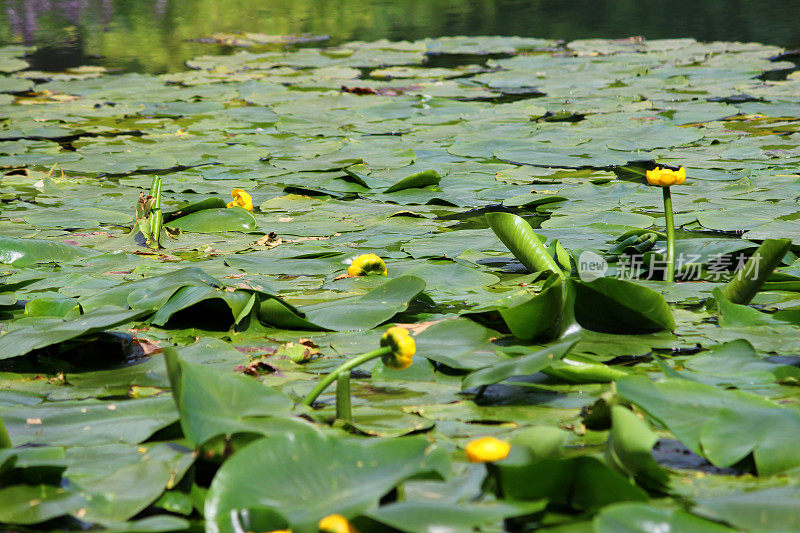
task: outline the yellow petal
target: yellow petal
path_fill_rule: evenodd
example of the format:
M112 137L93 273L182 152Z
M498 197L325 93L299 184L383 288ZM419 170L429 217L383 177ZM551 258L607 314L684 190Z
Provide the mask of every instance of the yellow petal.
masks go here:
M348 275L353 277L358 276L365 276L371 274L377 274L387 276L387 269L385 263L378 255L372 253L370 254L363 254L355 258L348 268L347 273Z
M390 368L400 370L407 368L413 363L413 357L416 351L416 346L414 340L406 329L394 326L388 329L381 338L380 347L391 347L391 353L382 357L383 363Z
M231 191L231 195L233 199L233 201L226 204L226 207L241 207L249 211L253 211L253 203L252 198L247 192L242 189L235 188Z
M494 437L485 437L473 440L468 443L465 449L466 456L470 462L480 463L481 462L491 462L503 459L507 456L510 450L510 444Z
M356 529L350 524L346 518L338 514L331 514L320 520L318 524L318 528L321 532L328 533L357 533Z
M677 184L684 184L684 183L686 179L686 172L684 167L682 166L676 173L677 178L676 183Z
M648 170L646 173L647 182L653 185L659 185L659 181L660 171L659 167L652 170Z

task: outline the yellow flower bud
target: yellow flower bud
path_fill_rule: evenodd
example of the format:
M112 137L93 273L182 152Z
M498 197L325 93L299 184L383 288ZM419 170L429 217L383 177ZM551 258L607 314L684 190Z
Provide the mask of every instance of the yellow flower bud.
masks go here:
M348 268L347 273L350 276L365 276L371 274L377 274L387 276L387 269L383 260L377 255L373 253L368 254L363 254L355 258Z
M670 169L656 167L655 169L646 172L646 177L649 184L663 187L667 187L673 185L680 185L684 183L686 178L686 172L683 166L677 172Z
M325 517L319 521L318 526L319 531L323 533L357 533L357 531L349 522L346 518L338 514L332 514Z
M470 462L479 463L498 461L505 458L509 454L510 448L510 444L494 437L485 437L471 440L464 449L467 457Z
M385 332L380 341L380 346L385 347L390 347L392 351L391 353L382 357L382 361L387 367L398 370L406 369L411 366L416 349L415 341L410 335L408 330L400 327L391 327Z
M243 208L249 211L253 211L253 203L252 198L247 192L242 189L235 188L231 192L231 196L234 199L225 206L229 208L238 206Z

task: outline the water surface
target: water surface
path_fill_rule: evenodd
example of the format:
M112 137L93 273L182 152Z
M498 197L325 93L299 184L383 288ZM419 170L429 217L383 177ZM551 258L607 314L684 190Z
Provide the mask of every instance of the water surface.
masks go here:
M331 45L354 40L410 40L448 35L515 35L569 40L589 37L618 38L641 36L649 38L693 37L703 41L722 40L754 41L800 48L800 0L767 1L723 0L572 0L568 1L520 0L105 0L0 0L0 44L21 43L40 47L33 59L35 69L54 70L86 64L97 64L126 71L160 73L184 69L184 60L200 54L231 52L227 47L197 43L189 40L216 32L259 32L272 34L311 33L329 35Z

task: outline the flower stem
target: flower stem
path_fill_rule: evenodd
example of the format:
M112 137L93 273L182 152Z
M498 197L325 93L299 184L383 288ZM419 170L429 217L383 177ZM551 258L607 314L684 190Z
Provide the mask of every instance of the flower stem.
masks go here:
M350 372L342 372L337 376L336 395L336 418L346 421L352 421L352 415L350 389Z
M311 406L317 398L331 383L337 379L338 375L364 363L372 359L387 355L392 352L390 347L382 347L353 358L347 361L338 367L332 372L325 376L309 394L302 403Z
M674 220L670 187L662 187L666 222L667 236L667 267L665 275L665 281L674 282L675 258L675 237Z

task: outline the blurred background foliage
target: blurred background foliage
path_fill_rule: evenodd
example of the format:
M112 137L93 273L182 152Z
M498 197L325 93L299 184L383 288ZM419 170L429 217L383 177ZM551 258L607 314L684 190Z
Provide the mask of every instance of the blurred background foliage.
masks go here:
M188 41L214 32L260 32L272 34L310 33L330 35L330 45L353 40L409 40L447 35L515 35L569 40L589 37L618 38L639 35L649 38L693 37L699 40L729 40L754 41L790 47L800 47L800 0L764 1L729 0L331 0L0 0L0 45L14 43L36 45L40 49L34 57L34 68L53 70L85 64L96 64L128 71L159 73L184 69L184 60L197 55L232 52L231 48Z

